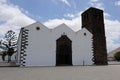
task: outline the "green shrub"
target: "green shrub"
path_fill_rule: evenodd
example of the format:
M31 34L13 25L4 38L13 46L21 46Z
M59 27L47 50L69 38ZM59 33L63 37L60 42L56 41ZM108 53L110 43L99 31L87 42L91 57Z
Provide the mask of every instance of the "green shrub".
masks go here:
M114 54L114 58L118 61L120 61L120 52L116 52L118 53Z

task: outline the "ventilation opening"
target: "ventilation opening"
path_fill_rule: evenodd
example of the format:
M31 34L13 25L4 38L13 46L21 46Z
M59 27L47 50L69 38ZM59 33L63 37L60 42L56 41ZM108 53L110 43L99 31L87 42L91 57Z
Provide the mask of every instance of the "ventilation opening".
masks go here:
M36 27L36 30L40 30L40 27Z

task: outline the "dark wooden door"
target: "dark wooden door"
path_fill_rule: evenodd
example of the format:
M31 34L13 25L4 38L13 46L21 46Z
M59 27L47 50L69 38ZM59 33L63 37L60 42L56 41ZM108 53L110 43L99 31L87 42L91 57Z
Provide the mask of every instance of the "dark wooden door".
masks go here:
M62 35L58 40L57 38L56 45L57 45L56 48L56 65L59 66L57 65L61 66L60 65L66 66L64 65L72 65L72 42L66 35Z

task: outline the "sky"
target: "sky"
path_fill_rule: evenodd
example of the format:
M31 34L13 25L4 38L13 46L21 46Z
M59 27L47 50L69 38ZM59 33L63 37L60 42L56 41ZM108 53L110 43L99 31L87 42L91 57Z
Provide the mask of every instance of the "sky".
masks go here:
M81 13L83 12L90 7L95 7L103 10L104 12L104 20L106 35L107 46L107 50L108 52L120 47L120 0L0 0L0 39L4 37L4 35L7 31L12 29L13 30L18 34L21 27L24 27L31 24L35 22L39 22L43 24L49 28L53 28L63 23L64 23L69 26L69 27L75 31L77 31L81 29Z

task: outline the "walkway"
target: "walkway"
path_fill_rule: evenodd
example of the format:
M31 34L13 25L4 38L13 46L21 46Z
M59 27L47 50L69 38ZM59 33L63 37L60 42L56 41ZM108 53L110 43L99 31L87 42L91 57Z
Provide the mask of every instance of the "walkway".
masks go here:
M120 65L110 65L106 66L75 66L59 67L29 67L25 68L17 67L1 67L0 70L0 80L119 80L120 78Z

